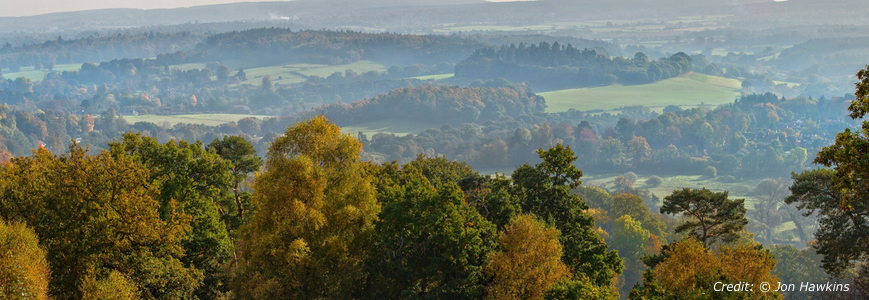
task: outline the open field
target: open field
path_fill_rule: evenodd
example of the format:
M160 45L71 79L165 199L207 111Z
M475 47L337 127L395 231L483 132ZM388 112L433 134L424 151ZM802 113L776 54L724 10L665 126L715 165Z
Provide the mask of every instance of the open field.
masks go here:
M372 61L363 60L350 64L332 66L315 64L293 64L253 68L246 69L244 70L248 80L241 82L244 84L261 85L262 76L269 75L273 83L287 84L303 82L304 78L295 74L298 73L307 76L311 76L316 75L322 77L327 77L335 72L339 72L343 73L346 69L351 69L358 73L362 73L375 70L380 71L386 71L385 67Z
M430 124L397 119L386 119L376 121L363 123L342 127L342 133L355 135L360 131L367 135L370 139L374 134L381 133L387 133L402 136L409 134L417 134L424 130L432 128L439 128L441 125Z
M423 76L411 77L411 78L423 80L430 80L428 79L435 80L435 81L454 77L454 73L450 73L446 74L442 74L428 75Z
M753 209L755 199L750 196L752 190L763 178L752 179L750 178L741 179L734 183L726 182L722 181L722 176L715 178L699 175L679 175L675 176L657 175L663 179L663 183L659 187L654 187L645 183L647 179L656 174L637 174L639 178L635 184L635 188L643 189L647 189L663 201L664 197L669 195L675 190L683 188L706 188L714 192L729 191L729 197L734 198L742 198L746 199L746 208ZM612 187L613 182L619 174L597 174L591 175L587 173L582 179L584 185L598 185L605 183L610 187Z
M547 112L563 112L572 108L583 111L592 110L614 110L626 106L641 105L652 108L664 107L669 105L686 106L696 106L701 104L716 105L733 102L740 94L741 82L737 80L695 73L688 75L669 79L649 84L628 86L622 85L614 85L602 87L571 89L539 93L546 98Z
M179 123L196 124L215 126L226 123L234 122L247 117L252 117L260 119L271 117L272 116L238 114L187 114L185 115L150 115L128 116L124 116L125 120L130 124L133 124L137 122L150 122L161 126L167 123L171 126Z
M45 69L38 70L34 70L34 67L30 66L31 67L22 67L19 72L5 73L4 71L3 76L7 79L13 79L21 77L27 78L33 81L42 80L44 79L45 75L51 72L51 70ZM65 71L75 71L80 70L81 64L59 64L55 66L54 71L59 73Z

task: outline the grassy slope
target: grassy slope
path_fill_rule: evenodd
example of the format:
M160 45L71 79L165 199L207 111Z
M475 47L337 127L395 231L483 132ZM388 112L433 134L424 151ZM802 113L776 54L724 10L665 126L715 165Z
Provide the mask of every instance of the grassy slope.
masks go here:
M411 77L411 78L423 80L429 80L429 79L437 81L439 80L446 79L454 77L454 73L446 73L448 74L443 74L427 75L423 76Z
M649 84L628 86L620 85L614 85L603 87L571 89L539 93L546 98L549 112L563 112L572 108L583 111L600 109L607 110L613 110L624 106L641 105L649 107L664 107L668 105L687 106L694 106L703 103L711 105L717 105L732 102L740 95L741 82L737 80L695 73L684 76L665 80Z
M658 188L645 184L646 179L656 174L638 174L639 178L634 187L641 189L648 189L662 200L666 196L671 194L675 190L683 188L691 188L698 189L704 187L716 192L728 191L731 198L746 198L746 208L752 209L754 199L750 196L751 190L764 178L750 179L741 179L736 182L723 182L721 175L717 178L710 178L706 176L698 175L677 175L673 176L659 175L664 181ZM612 187L613 182L619 174L610 174L592 175L586 174L583 178L583 184L588 185L599 185L603 183L607 183L608 187Z
M130 124L138 122L150 122L159 125L164 125L164 122L168 122L169 125L174 125L178 123L197 124L212 126L216 126L225 123L234 122L247 117L253 117L261 119L268 117L269 116L237 114L189 114L185 115L150 115L128 116L124 116L125 120Z

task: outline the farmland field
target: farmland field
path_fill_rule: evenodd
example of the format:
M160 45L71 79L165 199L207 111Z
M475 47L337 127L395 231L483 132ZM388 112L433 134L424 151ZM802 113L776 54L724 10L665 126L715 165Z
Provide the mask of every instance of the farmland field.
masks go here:
M447 74L441 74L429 75L413 77L411 77L415 79L426 80L432 79L433 80L440 80L454 77L454 73L449 73Z
M287 84L303 82L304 78L293 73L298 73L307 76L311 76L316 75L322 77L327 77L335 72L339 72L343 73L346 69L351 69L358 73L362 73L375 70L382 71L387 70L384 66L371 61L364 60L349 64L332 66L315 64L293 64L254 68L244 69L246 75L248 80L241 82L245 84L257 85L261 84L262 77L266 75L270 76L273 83Z
M31 65L30 67L23 67L17 72L7 73L3 73L3 76L7 79L13 79L21 77L27 78L33 81L43 80L46 74L50 73L51 71L47 69L35 70ZM54 71L59 73L65 71L75 71L80 70L81 64L59 64L55 66Z
M374 134L381 133L387 133L402 136L409 134L417 134L426 129L441 127L439 125L395 119L385 119L376 121L361 123L349 126L342 126L342 132L346 134L351 134L355 136L360 131L367 135L370 139Z
M187 114L185 115L150 115L128 116L124 116L125 120L130 124L133 124L137 122L150 122L162 126L167 123L171 126L179 123L194 124L198 124L211 126L215 126L226 123L234 122L247 117L251 117L263 119L271 116L238 114Z
M684 76L665 80L649 84L639 85L614 85L602 87L571 89L539 93L546 98L547 112L561 112L573 109L585 111L590 110L614 110L626 106L641 105L653 108L658 108L670 105L685 106L696 106L701 104L716 105L732 102L740 95L741 82L737 80L695 73Z

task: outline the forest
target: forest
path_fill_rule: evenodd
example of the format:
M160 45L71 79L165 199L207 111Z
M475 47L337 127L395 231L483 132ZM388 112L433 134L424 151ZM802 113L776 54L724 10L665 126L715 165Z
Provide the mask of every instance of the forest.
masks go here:
M558 1L484 2L480 1L300 0L283 2L220 4L182 8L97 10L5 17L17 4L0 4L0 299L602 299L606 300L721 299L869 299L865 159L868 132L869 76L864 12L854 0L820 4L805 0L720 2L716 1ZM782 288L764 291L761 282Z

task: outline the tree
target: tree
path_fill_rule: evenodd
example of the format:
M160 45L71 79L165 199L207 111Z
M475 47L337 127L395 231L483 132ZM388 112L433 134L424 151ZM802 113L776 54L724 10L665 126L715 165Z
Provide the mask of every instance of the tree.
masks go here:
M614 277L623 269L621 260L615 251L607 251L605 242L596 234L594 219L585 211L589 208L577 195L570 192L581 184L582 172L573 165L576 157L571 149L559 144L547 150L539 149L538 154L543 161L533 167L527 164L519 167L512 174L513 184L511 193L518 196L523 212L533 214L549 225L553 226L561 232L560 240L564 250L562 260L576 276L586 276L595 286L610 286Z
M94 156L87 155L87 150L73 145L68 153L56 157L43 148L31 156L14 159L11 166L0 169L2 181L0 195L0 212L5 220L24 222L38 234L47 252L47 259L51 267L50 295L58 299L81 299L80 283L88 276L97 277L112 271L120 272L129 278L139 291L141 297L147 299L167 299L190 298L201 282L202 276L196 268L186 266L181 260L184 256L182 242L190 230L190 217L176 201L168 201L162 214L158 190L150 181L150 170L129 155L112 155L105 150Z
M617 195L612 198L612 206L610 210L610 215L614 220L626 215L629 216L640 224L648 231L658 236L662 236L664 233L665 224L651 214L643 199L635 194L622 193Z
M247 204L242 199L248 200L249 195L244 195L239 189L239 184L243 181L253 172L259 170L263 163L262 159L257 155L256 151L251 143L242 137L238 136L224 136L222 140L217 138L208 145L208 149L213 149L222 158L231 162L232 164L231 172L233 179L232 191L234 195L237 216L240 220L244 220L244 214Z
M367 298L380 299L410 298L419 299L477 299L484 295L487 280L483 268L489 255L496 250L497 238L495 226L480 215L478 211L466 201L465 195L452 179L464 172L461 163L451 163L441 158L426 158L421 156L411 163L402 166L392 163L384 164L373 171L378 181L378 197L383 205L382 220L376 224L374 252L366 264L371 278L365 292Z
M341 129L323 117L316 117L290 127L270 145L264 170L256 176L252 203L257 209L251 216L250 222L241 228L241 239L244 245L238 278L233 287L239 298L276 298L291 299L342 298L357 291L364 278L362 263L367 256L374 223L380 210L371 181L364 173L364 164L359 161L362 145L353 136L341 134Z
M542 299L545 292L553 285L570 275L566 266L561 262L562 248L558 241L559 231L537 220L531 215L522 215L513 220L499 236L499 243L500 251L491 256L486 270L488 275L493 278L493 283L488 287L487 299Z
M754 209L750 215L758 223L761 230L764 234L764 241L767 243L773 243L773 229L783 221L775 215L783 206L783 201L788 192L788 187L781 178L776 179L766 178L759 183L755 189L755 193L759 195L758 200L755 202Z
M139 134L124 134L122 141L108 144L112 155L116 157L126 156L133 157L150 170L148 178L153 186L158 186L161 217L166 218L172 202L177 202L184 211L192 217L189 223L191 229L181 243L186 256L181 259L187 265L193 266L205 275L203 283L196 291L196 295L201 298L213 298L226 291L222 265L230 260L233 249L225 224L221 221L217 201L228 189L232 180L230 172L231 163L213 152L206 151L201 142L189 143L183 140L177 143L173 141L163 144L159 143L156 138L143 137Z
M217 70L216 73L218 80L223 81L224 81L229 78L231 74L231 70L226 66L224 65L220 65Z
M685 240L674 242L662 255L666 258L654 267L653 273L644 277L643 286L632 292L630 299L642 299L643 293L647 298L664 299L779 299L783 297L777 292L763 292L758 286L746 292L714 291L716 283L729 284L761 282L775 283L780 281L771 272L775 266L775 259L769 252L758 245L749 244L723 245L717 253L709 249L701 242L689 237Z
M680 190L676 190L670 195L664 198L663 205L659 211L663 214L682 214L689 218L675 229L676 233L687 233L701 242L705 245L709 245L716 241L732 242L738 239L738 232L742 231L748 222L745 216L746 210L744 206L744 199L728 199L728 192L713 192L705 188L699 190L686 188Z
M869 225L865 220L869 211L864 203L869 196L869 191L866 187L866 180L869 176L869 162L864 158L869 149L869 121L863 120L861 130L854 132L849 128L838 134L834 144L823 148L813 162L832 169L832 171L808 171L796 176L792 190L794 198L788 198L788 203L799 202L799 207L810 212L818 211L820 217L820 227L816 235L818 242L818 253L824 255L824 268L835 275L839 274L854 261L869 257L865 241L869 241ZM869 110L869 65L867 68L858 72L855 97L848 108L851 118L861 121ZM818 184L830 184L828 188Z
M33 230L21 223L9 223L0 219L0 298L7 299L34 299L41 300L50 299L48 293L49 277L49 266L44 248L39 245L39 240Z
M640 281L644 266L641 257L644 255L646 243L651 236L650 232L642 227L640 223L635 220L629 215L624 215L615 219L613 234L609 241L610 248L617 250L620 257L625 258L625 273L621 276L622 292L627 294L634 284Z
M650 157L651 153L651 149L646 141L644 137L635 136L628 142L629 154L632 160L633 167L638 167L642 163L646 162Z
M261 88L263 91L272 91L273 87L273 84L270 78L270 75L265 75L262 77L262 81Z
M238 121L238 128L243 132L248 135L252 137L257 136L260 132L261 129L260 125L260 121L255 118L251 117L247 117Z

